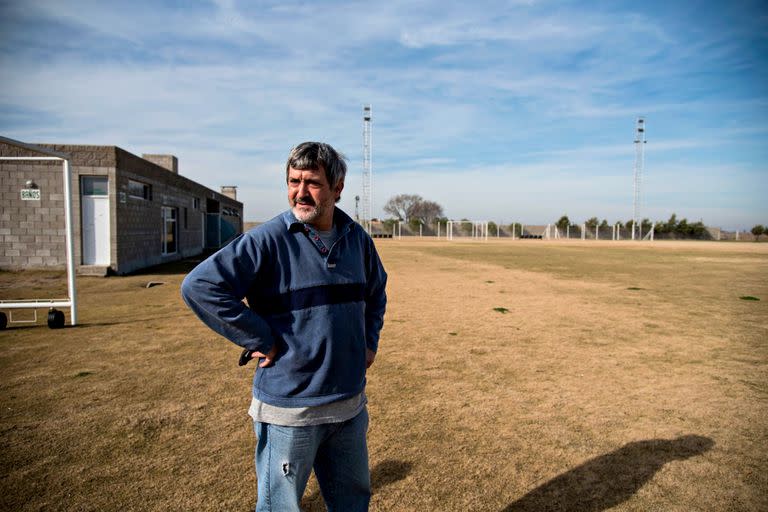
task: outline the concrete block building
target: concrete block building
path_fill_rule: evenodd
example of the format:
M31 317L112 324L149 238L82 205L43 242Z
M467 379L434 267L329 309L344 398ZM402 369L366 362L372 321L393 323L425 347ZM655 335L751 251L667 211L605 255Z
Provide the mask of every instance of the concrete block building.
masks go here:
M208 249L216 249L243 231L243 205L236 198L236 187L228 186L217 192L178 174L178 159L171 155L144 154L140 157L115 146L37 144L37 146L69 155L71 164L71 183L74 254L75 265L79 274L124 274L150 266L197 255ZM62 163L58 161L23 160L0 160L0 269L37 268L62 268L66 266L64 193ZM0 157L40 157L34 151L0 142Z

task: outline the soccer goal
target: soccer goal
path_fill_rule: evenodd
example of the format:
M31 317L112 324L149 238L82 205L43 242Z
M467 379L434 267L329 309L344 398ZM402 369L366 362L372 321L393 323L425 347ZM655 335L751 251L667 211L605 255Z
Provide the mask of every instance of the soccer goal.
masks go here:
M0 161L62 161L65 221L65 237L68 295L67 299L0 300L0 329L4 329L9 321L15 322L12 312L19 309L34 310L36 321L38 309L48 309L48 327L53 328L62 328L65 323L64 313L56 308L70 308L70 324L74 327L77 323L77 305L74 260L74 253L71 182L71 164L69 155L1 136L0 142L10 146L38 154L43 156L0 156ZM21 190L22 198L39 196L39 190L31 188ZM7 317L3 310L10 312ZM29 322L26 320L18 322Z
M454 237L462 236L465 237L480 241L488 241L488 221L460 220L461 221L450 220L446 222L446 240L454 240Z

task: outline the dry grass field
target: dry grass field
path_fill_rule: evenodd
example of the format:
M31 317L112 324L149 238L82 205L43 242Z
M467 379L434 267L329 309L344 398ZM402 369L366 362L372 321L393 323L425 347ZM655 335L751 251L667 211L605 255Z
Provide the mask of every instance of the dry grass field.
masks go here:
M501 241L469 242L383 240L377 243L390 277L388 311L379 354L369 374L370 452L374 490L372 511L766 511L768 500L768 244ZM255 496L252 454L254 439L247 411L253 366L237 367L238 348L208 331L185 309L177 289L190 264L176 264L129 277L80 278L80 326L58 330L13 324L0 335L0 510L110 511L251 510ZM61 296L65 288L61 273L0 273L0 298ZM324 510L315 482L311 482L304 503L306 510ZM163 285L145 288L147 281L164 281Z

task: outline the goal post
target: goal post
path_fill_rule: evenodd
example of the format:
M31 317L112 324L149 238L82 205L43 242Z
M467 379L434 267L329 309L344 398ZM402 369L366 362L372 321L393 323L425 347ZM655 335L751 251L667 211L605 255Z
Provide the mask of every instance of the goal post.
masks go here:
M455 228L458 227L460 233L462 229L466 232L464 237L476 240L488 241L488 229L489 221L461 220L448 220L446 223L446 240L454 240L454 236Z
M71 173L71 161L69 155L2 136L0 136L1 143L45 156L0 156L0 161L62 161L65 223L65 241L68 299L0 300L0 310L49 308L53 314L55 307L70 308L70 324L73 326L77 325L77 305L74 258L73 219L72 210ZM49 314L49 327L63 327L63 315L54 315L55 322L51 322L51 315Z

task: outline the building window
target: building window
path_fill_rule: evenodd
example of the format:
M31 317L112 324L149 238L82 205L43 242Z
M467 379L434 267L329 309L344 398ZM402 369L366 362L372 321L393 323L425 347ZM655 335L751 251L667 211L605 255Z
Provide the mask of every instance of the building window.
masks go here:
M128 188L128 193L130 197L150 201L152 200L152 190L151 185L142 182L129 179Z
M200 210L200 198L198 197L194 197L193 200L193 209L198 210Z
M177 252L177 242L178 238L177 223L177 209L172 207L163 206L161 209L162 215L163 230L162 247L162 255L173 254Z
M184 207L183 213L183 217L184 229L188 229L188 211L187 207Z
M108 177L104 176L82 176L81 179L82 195L87 196L108 196Z

